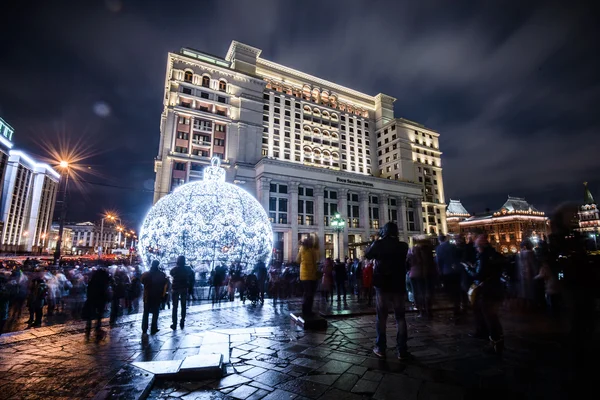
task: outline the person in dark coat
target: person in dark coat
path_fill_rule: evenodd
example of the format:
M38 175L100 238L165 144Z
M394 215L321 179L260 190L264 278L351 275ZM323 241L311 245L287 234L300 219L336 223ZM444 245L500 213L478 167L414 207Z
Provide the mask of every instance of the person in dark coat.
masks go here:
M160 306L167 287L167 278L164 272L159 270L159 260L153 260L150 271L142 273L141 282L144 286L143 299L144 309L143 307L142 329L143 335L147 335L149 314L152 313L152 319L150 333L154 334L159 331L157 323L158 319Z
M85 308L85 314L86 323L85 334L87 338L89 338L92 324L92 320L96 319L96 334L98 339L102 339L103 333L101 327L101 320L104 313L105 306L108 299L108 289L111 282L111 278L108 272L105 268L100 267L95 271L92 274L88 283L87 292L87 298Z
M382 237L374 242L367 250L365 255L366 259L375 260L375 266L373 274L373 285L376 291L376 307L377 321L376 330L377 334L376 345L372 351L380 358L386 357L386 326L389 304L393 306L397 327L396 341L398 359L405 360L412 358L407 347L407 326L405 318L405 308L404 300L406 288L406 261L408 250L408 244L399 240L397 224L388 221L382 229Z
M185 264L186 261L185 256L179 256L176 261L176 265L170 272L173 279L172 286L172 299L173 303L172 316L172 321L171 330L177 330L177 313L179 302L181 305L181 311L180 328L183 329L185 324L186 310L186 302L189 288L194 286L195 280L195 275L191 267Z
M33 324L32 327L37 327L41 326L43 310L43 308L47 300L48 289L46 284L42 278L36 278L32 280L28 297L27 303L29 310L30 317L28 321L29 324Z
M449 241L446 235L440 235L439 237L440 245L437 246L436 251L436 258L439 275L445 291L447 293L453 304L453 310L454 318L458 317L460 313L461 270L463 269L459 267L458 252L456 246Z
M489 243L485 235L479 235L475 241L475 245L478 252L477 256L477 260L474 268L468 268L468 272L473 278L475 284L479 285L473 306L476 325L476 331L472 336L480 338L484 338L489 335L493 351L498 355L502 355L504 344L503 329L498 316L498 311L503 295L503 290L501 278L505 261L504 257L497 252Z
M341 300L341 295L343 292L343 298L345 303L347 294L346 289L346 281L348 280L348 276L347 272L346 265L336 258L334 266L334 275L336 284L337 294L337 301L340 302Z
M264 303L264 295L268 272L265 264L263 260L259 260L256 265L253 271L257 278L258 287L260 295L260 299L261 303Z

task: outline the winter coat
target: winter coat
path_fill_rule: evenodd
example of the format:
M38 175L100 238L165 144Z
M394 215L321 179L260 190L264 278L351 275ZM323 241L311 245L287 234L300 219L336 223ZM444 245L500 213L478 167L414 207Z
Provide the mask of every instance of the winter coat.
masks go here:
M440 275L452 275L460 273L458 266L459 261L458 258L458 253L456 247L448 241L446 241L436 247L436 255L438 270Z
M408 258L410 265L410 278L413 279L417 278L432 279L436 276L437 272L433 256L433 247L427 242L422 242L414 246L411 253Z
M317 264L319 256L319 252L318 249L301 246L298 253L297 259L297 263L300 264L300 280L303 281L318 280L317 269Z
M399 241L398 237L390 236L386 236L374 242L366 251L365 257L370 260L375 260L373 276L373 286L387 292L405 293L405 289L406 281L406 259L408 251L408 243Z
M330 292L333 285L334 278L333 277L333 272L334 268L333 261L330 259L326 259L323 265L323 269L322 284L323 289L324 289Z
M364 288L371 288L373 284L373 275L374 269L373 264L372 262L368 262L364 268L362 272L362 283Z
M479 290L485 301L497 301L502 299L503 293L503 289L501 281L502 272L506 262L505 258L497 252L491 246L487 246L483 252L477 254L477 259L475 267L467 270L470 275L474 278L474 283L482 285Z
M193 288L195 281L195 275L193 271L189 266L185 265L186 266L177 266L170 270L170 275L173 277L172 288L173 291L178 291Z
M168 281L165 273L159 270L158 267L152 267L149 272L144 272L141 277L141 282L144 286L143 302L151 306L156 306L160 304L166 291Z

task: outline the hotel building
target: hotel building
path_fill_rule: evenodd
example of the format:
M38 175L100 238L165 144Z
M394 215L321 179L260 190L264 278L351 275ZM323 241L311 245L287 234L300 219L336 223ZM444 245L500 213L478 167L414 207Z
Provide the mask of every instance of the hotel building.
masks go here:
M273 223L276 259L294 260L299 240L314 232L323 240L322 256L360 256L366 242L372 239L383 223L397 221L403 240L409 240L413 235L446 233L446 218L438 133L414 122L394 116L394 98L384 94L368 95L261 58L261 50L233 40L224 59L184 47L179 53L169 53L165 80L164 109L161 116L159 149L155 164L155 202L181 184L202 178L202 171L213 155L221 158L229 182L241 185L261 202ZM338 211L347 223L338 237L330 224L330 219Z
M53 169L46 164L39 163L22 151L12 149L12 135L14 130L0 118L0 175L2 182L0 201L0 217L2 226L0 240L0 251L7 252L41 252L47 245L49 238L50 230L60 175Z

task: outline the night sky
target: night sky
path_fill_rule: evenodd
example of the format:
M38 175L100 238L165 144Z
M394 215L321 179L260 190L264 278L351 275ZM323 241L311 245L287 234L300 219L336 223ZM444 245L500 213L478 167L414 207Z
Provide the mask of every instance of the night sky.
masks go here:
M508 194L523 197L547 213L563 201L583 199L583 181L589 181L593 194L599 194L600 105L598 9L576 2L500 1L483 7L480 1L269 1L110 1L79 1L1 2L0 115L15 128L15 147L46 157L48 144L74 143L92 156L81 162L86 172L72 189L69 221L96 220L104 209L115 209L132 226L138 226L152 201L153 160L157 153L167 53L187 46L224 57L232 39L263 49L265 58L369 94L383 93L396 97L395 114L421 123L440 132L446 199L461 199L470 212L499 208Z

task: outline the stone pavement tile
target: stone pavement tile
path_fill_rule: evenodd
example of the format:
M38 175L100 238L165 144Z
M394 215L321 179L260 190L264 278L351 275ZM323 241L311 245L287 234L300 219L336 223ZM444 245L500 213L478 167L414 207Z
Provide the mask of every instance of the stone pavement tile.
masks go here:
M366 359L366 357L362 357L350 354L341 353L337 352L333 352L326 358L329 358L335 360L342 361L359 365L360 364Z
M237 374L233 374L216 381L211 386L216 389L221 389L239 385L244 384L250 382L250 379L243 376Z
M335 360L331 360L316 370L323 373L338 374L342 374L352 366L352 364L345 362Z
M266 348L262 347L259 347L255 349L254 348L253 352L262 354L267 355L274 355L276 352L277 351Z
M187 335L180 341L178 346L179 348L200 347L203 342L203 336Z
M193 392L185 396L181 397L182 400L215 400L228 398L229 397L217 391L208 390L199 391Z
M266 369L259 367L251 367L250 369L240 372L240 374L246 377L251 379L267 371Z
M160 348L162 350L176 349L179 347L179 343L182 341L182 337L170 337L165 340L162 344ZM162 342L158 341L154 343L160 343Z
M312 369L316 369L321 367L326 363L323 361L319 360L315 360L308 358L303 357L299 357L291 361L291 364L306 367Z
M379 382L383 379L383 374L379 372L373 371L369 371L364 374L363 379L372 381Z
M359 379L360 378L356 375L351 374L347 373L343 373L333 385L336 388L345 391L349 392L354 386Z
M380 383L378 388L373 398L377 400L386 400L392 398L397 398L405 400L417 400L417 397L422 381L404 376L387 374Z
M318 399L321 400L361 400L367 398L367 397L357 394L333 388L329 390Z
M463 389L459 387L455 386L432 382L424 382L419 390L418 397L419 400L435 400L439 399L450 400L461 400L465 398L465 394Z
M225 343L229 343L229 335L226 335L214 332L206 332L203 337L203 344L210 344Z
M341 375L333 374L327 374L325 375L312 375L304 376L299 379L301 379L326 385L329 386L333 384L339 377Z
M290 392L286 392L285 390L278 389L274 391L263 397L263 400L290 400L298 396L294 393Z
M242 343L249 342L251 339L251 335L249 334L238 334L234 335L231 335L230 338L230 342L233 343Z
M259 346L255 346L247 344L243 344L241 345L236 345L235 347L241 350L247 351L251 351L257 347Z
M351 390L353 393L368 394L372 394L376 392L378 385L379 387L379 382L372 381L364 379L360 379Z
M294 344L285 348L284 350L289 352L300 353L308 349L310 347L302 345Z
M235 364L234 367L237 373L240 373L248 370L254 367L250 365L240 364Z
M271 392L262 389L258 389L255 393L246 399L247 400L259 400L263 398L269 394Z
M256 359L256 358L261 356L262 354L257 352L251 351L253 352L249 352L243 355L238 356L237 358L244 360Z
M309 348L301 352L301 354L312 356L314 356L324 358L331 354L331 351L318 347L314 348Z
M229 393L229 397L230 396L236 399L244 400L249 397L257 391L259 389L249 386L245 385L241 385L233 391Z
M278 350L277 353L277 357L279 358L291 360L296 358L298 357L298 353L291 352L283 350Z
M191 354L189 355L202 354L221 354L223 357L223 363L230 363L229 347L227 343L218 343L216 344L203 344L198 351L198 349L182 349L178 350L178 352L186 350L195 351L195 354Z
M296 380L289 381L282 384L279 387L283 390L295 393L302 396L307 397L311 399L316 399L324 393L328 388L328 386L313 382L307 381L300 379L294 379Z
M257 381L253 381L248 384L251 386L271 392L276 389L273 388L273 387L263 384Z
M231 357L234 358L239 358L244 355L248 354L248 352L236 348L232 348L230 354Z
M362 366L358 366L354 365L349 369L345 372L357 375L360 377L361 376L367 371L367 368Z
M183 360L171 360L167 361L159 361L139 362L135 362L131 364L135 367L142 369L154 375L169 375L176 374L180 369Z
M281 383L291 379L291 377L285 374L275 371L267 371L253 378L255 381L272 387L276 387L281 384Z

